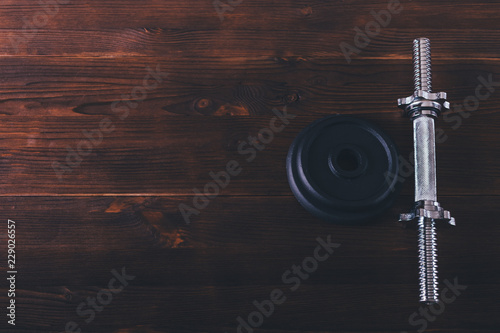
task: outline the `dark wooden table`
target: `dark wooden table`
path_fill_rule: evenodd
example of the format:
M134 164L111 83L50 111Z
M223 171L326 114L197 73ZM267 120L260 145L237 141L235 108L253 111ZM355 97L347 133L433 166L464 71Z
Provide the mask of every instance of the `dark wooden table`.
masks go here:
M423 331L459 333L500 331L499 241L500 91L500 1L316 1L210 0L198 1L59 0L55 1L3 0L0 6L0 174L1 250L1 332L268 332L380 332ZM363 227L336 226L314 218L297 203L287 184L284 159L292 139L309 123L327 114L354 114L376 122L395 140L404 159L409 160L412 148L411 124L397 109L395 100L412 92L411 45L413 38L426 36L432 40L434 88L448 92L453 114L438 120L438 200L456 216L457 228L438 230L440 283L460 284L454 295L449 289L442 307L426 308L418 304L417 232L399 227L396 214L407 211L413 201L413 175L408 176L396 204L380 218ZM16 222L15 327L7 323L8 289L7 242L8 218ZM286 108L288 123L260 150L242 154L250 138L269 126L272 118ZM324 261L311 262L319 238L338 244ZM233 174L223 188L211 186L212 174L226 170L228 162ZM215 193L209 200L194 196L205 186ZM311 273L290 273L294 266L304 263Z

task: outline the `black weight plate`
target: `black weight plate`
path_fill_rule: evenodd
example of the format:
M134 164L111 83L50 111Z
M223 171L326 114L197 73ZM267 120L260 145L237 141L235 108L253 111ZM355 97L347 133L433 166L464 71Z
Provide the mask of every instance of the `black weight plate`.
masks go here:
M395 144L380 128L365 120L351 116L333 115L317 120L300 132L290 147L287 158L287 176L292 191L300 203L313 214L323 219L339 224L353 224L367 222L391 206L397 194L398 153Z

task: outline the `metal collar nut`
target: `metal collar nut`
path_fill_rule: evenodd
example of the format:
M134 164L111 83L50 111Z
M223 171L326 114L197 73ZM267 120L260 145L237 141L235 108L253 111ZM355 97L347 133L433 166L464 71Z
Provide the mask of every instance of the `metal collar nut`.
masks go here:
M403 98L398 99L398 107L403 109L404 115L412 118L421 115L428 115L436 117L443 111L449 110L450 106L449 102L446 101L447 95L445 92L438 92L434 93L421 90L416 90L413 95Z
M449 211L443 209L437 201L426 200L422 200L417 202L415 206L410 213L400 214L399 222L409 222L419 217L424 217L440 221L448 222L448 225L455 226L455 219L451 216Z

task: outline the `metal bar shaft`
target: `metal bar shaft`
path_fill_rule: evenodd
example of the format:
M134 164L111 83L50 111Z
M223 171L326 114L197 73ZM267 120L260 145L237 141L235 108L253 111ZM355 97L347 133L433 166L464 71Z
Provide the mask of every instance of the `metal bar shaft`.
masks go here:
M414 158L415 172L415 202L425 200L437 201L436 165L435 142L435 133L434 118L427 116L420 116L413 119Z

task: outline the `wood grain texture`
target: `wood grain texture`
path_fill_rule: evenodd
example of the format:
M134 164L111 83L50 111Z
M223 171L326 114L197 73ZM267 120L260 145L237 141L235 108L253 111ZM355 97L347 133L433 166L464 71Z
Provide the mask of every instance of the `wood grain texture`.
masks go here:
M116 295L111 308L106 308L88 325L74 313L74 308L87 297L93 297L99 288L87 287L75 288L69 301L56 290L46 290L39 292L30 292L22 295L22 303L28 311L19 320L40 322L41 326L52 327L61 330L60 317L80 323L82 329L98 332L107 332L115 327L115 322L119 321L121 326L128 328L140 323L146 326L154 322L158 327L169 326L174 322L180 330L203 331L218 330L232 332L237 330L237 316L246 316L254 310L253 301L267 299L271 290L284 287L278 284L272 285L241 287L196 287L190 288L174 287L141 287L129 286L121 293ZM392 331L408 329L406 313L417 311L418 307L409 305L406 299L410 298L418 289L413 285L366 285L321 285L313 286L305 285L293 292L288 289L286 301L275 309L276 314L266 319L265 326L269 330L280 329L287 331L321 331L326 320L340 330L382 330L386 327L392 327ZM470 317L469 307L464 303L479 301L487 307L497 308L497 303L492 299L490 291L495 285L469 286L469 295L463 294L460 304L450 304L433 326L438 328L447 326L446 321L471 329L494 328L498 321L484 314L476 317ZM365 320L354 321L347 315L354 311ZM381 315L376 309L381 306L385 310ZM339 302L339 299L350 299L350 303ZM386 296L380 300L380 292Z
M389 211L369 225L351 227L332 225L310 216L292 197L217 197L189 226L184 222L178 208L178 203L188 201L188 197L26 197L2 198L0 207L2 214L16 219L19 224L17 231L20 244L20 270L26 271L19 279L28 285L50 286L106 283L111 269L108 265L114 263L115 267L126 265L140 277L133 284L144 285L208 285L269 284L289 266L311 254L316 244L316 238L331 235L332 240L342 244L320 275L314 277L314 281L325 283L409 283L416 279L416 230L402 228L396 221L397 214L407 209L411 196L402 196ZM500 246L491 246L499 236L495 221L487 216L498 213L497 196L450 197L444 196L441 201L465 221L476 219L476 223L461 223L460 229L439 229L441 268L446 276L461 271L460 278L467 283L492 283L499 278L498 266L493 265L477 267L477 271L469 271L470 262L461 260L500 255ZM51 212L50 216L39 216L40 207L44 207ZM469 234L478 234L482 241L476 242L468 240ZM338 274L339 270L358 272L360 274ZM478 207L477 211L469 211L467 204ZM225 210L225 219L218 218L221 210ZM36 270L29 270L34 265Z
M396 99L412 92L411 40L419 36L431 38L433 51L433 87L448 92L452 113L437 120L440 142L437 146L439 201L456 216L458 227L438 229L440 281L457 279L468 288L427 326L427 331L447 333L499 332L499 247L500 149L500 50L499 1L401 1L402 10L347 61L339 44L355 45L356 26L363 30L374 18L372 13L387 9L388 1L331 1L251 0L223 2L232 6L220 19L211 0L182 1L160 0L59 1L67 3L47 6L36 0L3 0L0 7L0 216L17 222L17 326L12 330L1 311L0 332L64 332L66 323L74 320L83 332L152 333L238 332L237 316L247 317L256 308L251 302L267 299L275 287L284 290L287 298L255 333L309 332L378 333L415 332L423 327L408 320L419 309L417 277L417 233L399 226L396 217L413 203L413 175L404 178L402 194L388 212L365 226L347 227L325 223L307 213L292 195L285 176L285 156L294 137L309 123L327 114L353 114L375 122L395 140L402 158L409 161L412 148L411 124L396 109ZM242 171L186 225L178 204L193 205L194 192L212 180L209 173L224 170L231 159L239 162ZM341 245L295 292L282 280L284 272L313 254L318 238L329 236ZM135 277L89 324L77 312L78 305L99 293L122 266ZM250 163L237 147L269 125L271 119L284 110L295 117ZM6 229L0 228L0 272L8 270L5 255ZM91 147L74 166L67 149L76 150ZM0 307L6 309L8 285L2 277ZM484 96L476 107L471 104L478 91ZM493 80L489 90L480 85ZM55 161L67 169L54 169ZM87 133L94 133L92 146Z
M0 9L4 19L0 24L0 29L4 29L1 52L5 54L60 55L74 54L83 56L180 55L189 57L222 56L229 54L234 57L265 56L322 56L344 58L338 44L343 41L352 43L355 34L354 27L363 27L374 19L371 13L387 9L388 1L343 1L339 2L282 0L273 2L272 8L267 1L244 1L223 15L224 21L219 19L212 2L202 0L183 2L147 0L138 5L122 0L97 3L92 1L71 1L66 5L60 5L57 13L48 16L48 20L40 20L40 27L31 28L25 22L32 22L44 8L36 1L21 1L10 0L3 2ZM373 40L363 52L364 56L393 58L397 55L409 57L408 49L404 45L405 41L412 40L416 29L436 41L436 53L436 57L496 58L499 50L498 43L494 42L497 32L493 28L498 23L493 15L500 7L494 0L483 3L473 3L469 1L441 1L437 3L430 1L411 2L401 1L402 12L392 15L389 23ZM11 42L25 37L25 42Z
M16 57L0 57L1 83L3 98L0 102L0 113L11 115L36 115L79 116L81 122L85 121L82 115L112 115L112 103L123 99L135 101L132 95L134 88L143 86L144 79L148 74L147 68L158 69L167 74L155 89L147 90L143 100L130 110L130 114L203 115L207 116L270 115L273 107L279 108L286 105L301 114L357 113L372 112L388 113L397 117L395 96L405 96L413 89L412 68L410 59L373 59L368 62L358 59L349 64L342 58L286 57L235 58L204 58L195 60L182 57L79 58L65 57L20 56ZM447 87L451 103L461 105L466 97L475 95L476 87L482 83L479 77L489 78L490 74L494 82L498 82L500 71L497 61L490 59L474 60L434 60L433 75L434 87ZM494 91L487 99L481 100L478 112L495 112L500 99ZM412 51L407 47L408 56Z
M195 187L203 191L204 186L213 180L209 174L225 170L228 161L234 160L239 163L241 172L230 179L230 185L220 191L220 195L291 195L285 172L285 160L288 148L299 131L319 116L296 116L281 133L276 133L274 140L260 152L246 143L249 137L255 137L262 128L268 127L271 116L241 117L172 117L167 115L131 116L122 121L117 116L88 115L80 117L34 116L29 118L18 116L5 116L4 126L0 130L5 148L0 148L2 159L0 165L5 178L11 180L0 189L1 195L89 195L98 194L113 195L117 194L140 195L194 195ZM499 141L490 139L499 133L500 113L481 114L481 110L467 119L459 129L454 130L449 123L441 122L444 142L438 145L439 192L444 195L499 195L498 165L500 156L491 152L500 151ZM396 111L392 114L357 114L379 124L394 138L401 138L398 142L402 159L411 161L412 142L411 123ZM92 147L84 131L98 130L100 121L106 118L113 119L114 132L102 133L101 143ZM412 174L405 181L404 193L412 193ZM82 153L79 161L73 156L82 142ZM244 149L253 149L255 154L237 149L242 144ZM69 169L53 166L54 161ZM484 163L483 156L488 156L488 163ZM466 130L471 136L462 135ZM295 110L287 108L291 115Z

